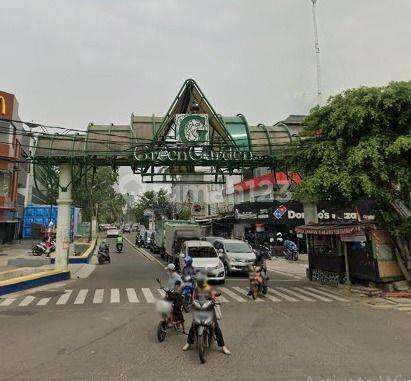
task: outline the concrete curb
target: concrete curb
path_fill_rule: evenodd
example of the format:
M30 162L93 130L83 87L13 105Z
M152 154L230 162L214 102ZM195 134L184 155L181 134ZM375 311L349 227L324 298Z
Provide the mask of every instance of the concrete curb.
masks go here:
M59 270L48 270L50 271L39 272L41 273L32 274L3 281L0 282L0 295L3 295L23 290L30 288L36 287L50 283L57 282L65 280L70 279L70 270L63 271Z
M94 248L95 250L97 239L93 240L89 248L80 256L70 256L68 260L69 265L70 264L79 264L83 263L87 264L91 261L90 260L94 253ZM50 263L53 264L55 263L55 259L56 258L52 257L50 259Z

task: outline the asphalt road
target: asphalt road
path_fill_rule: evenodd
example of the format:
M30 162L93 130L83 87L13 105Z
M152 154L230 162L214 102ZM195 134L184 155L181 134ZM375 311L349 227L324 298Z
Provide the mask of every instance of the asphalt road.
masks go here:
M163 344L158 343L155 335L158 318L153 301L159 298L155 276L165 277L162 265L145 257L126 242L124 253L112 253L112 263L98 266L89 278L71 281L63 287L57 287L41 292L25 292L7 305L3 304L7 298L0 299L0 380L251 380L360 380L384 380L397 376L397 381L411 379L411 316L386 309L373 309L354 299L339 296L319 286L272 272L270 281L271 299L254 302L242 294L248 285L247 279L239 277L229 278L224 286L222 307L223 317L221 325L226 342L232 352L232 356L226 356L214 349L209 356L207 364L202 365L195 350L181 352L186 336L172 332Z

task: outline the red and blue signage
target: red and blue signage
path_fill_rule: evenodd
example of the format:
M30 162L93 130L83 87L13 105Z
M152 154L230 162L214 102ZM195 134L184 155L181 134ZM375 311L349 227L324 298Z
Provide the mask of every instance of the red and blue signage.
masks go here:
M274 215L277 219L281 219L285 213L286 213L287 209L284 205L279 206L273 213Z

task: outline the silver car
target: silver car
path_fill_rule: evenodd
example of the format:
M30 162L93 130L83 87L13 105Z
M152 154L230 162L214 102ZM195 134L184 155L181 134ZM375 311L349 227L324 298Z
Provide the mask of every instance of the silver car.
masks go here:
M240 240L219 238L215 240L213 245L217 251L221 256L221 260L223 261L226 273L243 273L248 272L251 264L255 261L256 257L254 252L251 246L246 242Z

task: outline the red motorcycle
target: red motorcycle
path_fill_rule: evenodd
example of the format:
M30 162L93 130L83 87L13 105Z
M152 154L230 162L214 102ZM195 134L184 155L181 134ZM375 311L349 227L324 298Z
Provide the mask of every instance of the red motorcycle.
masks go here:
M156 308L160 315L160 321L157 327L157 337L159 342L163 342L167 335L168 329L173 329L178 332L184 332L183 322L174 320L175 315L173 310L175 305L179 305L181 309L182 301L182 297L181 293L166 290L162 287L159 279L156 279L160 285L160 289L165 291L166 294L164 299L157 302Z

